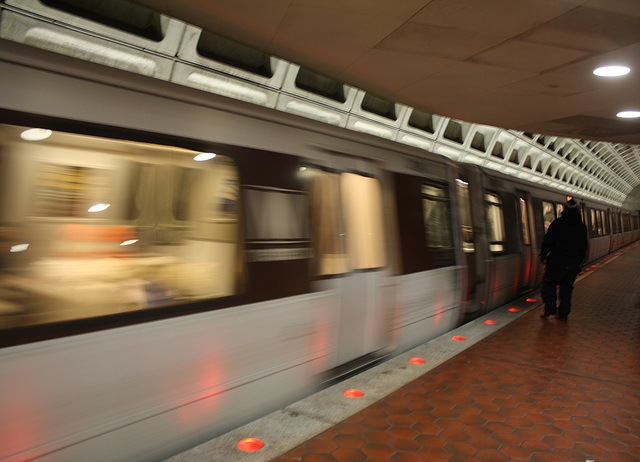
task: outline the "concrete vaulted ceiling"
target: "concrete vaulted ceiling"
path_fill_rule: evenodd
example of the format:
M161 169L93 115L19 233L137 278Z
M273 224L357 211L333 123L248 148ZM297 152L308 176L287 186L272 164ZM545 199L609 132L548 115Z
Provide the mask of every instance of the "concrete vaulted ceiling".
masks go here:
M535 133L640 145L640 119L624 120L615 116L621 110L640 110L640 3L636 0L272 0L138 0L143 4L177 18L241 42L391 100L434 113L467 121ZM616 78L597 77L591 72L597 67L608 64L623 64L633 69L629 75Z
M85 2L81 0L0 0L0 37L170 81L288 111L287 97L302 97L275 78L255 85L250 95L286 95L257 102L237 90L247 88L253 80L241 78L230 87L225 79L235 79L238 68L226 57L256 56L251 47L276 57L281 69L305 68L349 85L351 95L368 93L417 110L404 113L426 118L430 112L431 132L410 135L410 119L396 119L408 127L398 128L375 120L370 133L409 144L464 162L471 162L614 205L640 210L640 119L621 119L615 115L621 111L640 111L640 0L155 0L115 0L107 2ZM167 18L164 40L129 32L128 27L147 27L148 11L131 4L139 3L175 19ZM220 42L220 61L205 61L195 43L211 34L200 35L200 28L232 40ZM347 122L372 117L359 102L330 115L350 129L361 130ZM625 76L609 78L595 76L592 70L605 65L625 65L632 70ZM327 122L322 102L310 112L292 112ZM118 20L131 14L130 24L118 29ZM235 47L234 40L250 47ZM220 80L215 72L226 74Z

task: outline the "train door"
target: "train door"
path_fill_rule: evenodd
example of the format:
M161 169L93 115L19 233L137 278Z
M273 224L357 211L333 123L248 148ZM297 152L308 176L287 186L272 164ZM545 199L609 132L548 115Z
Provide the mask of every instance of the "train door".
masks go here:
M379 350L386 345L391 318L392 297L387 279L387 259L382 184L371 165L359 163L358 174L346 170L337 170L312 169L312 221L314 248L314 265L315 289L336 291L340 306L337 316L338 330L338 364L343 364Z
M522 257L522 264L521 271L522 277L520 281L519 290L523 290L532 287L535 283L538 265L536 260L537 255L535 237L535 233L532 227L532 203L530 194L523 191L517 191L518 205L518 218L520 226Z
M462 240L467 269L467 287L465 299L465 321L471 320L481 315L484 311L484 298L487 261L489 257L487 250L487 242L485 229L486 225L484 214L482 177L480 171L473 167L461 167L459 177L456 181L456 186L461 212Z

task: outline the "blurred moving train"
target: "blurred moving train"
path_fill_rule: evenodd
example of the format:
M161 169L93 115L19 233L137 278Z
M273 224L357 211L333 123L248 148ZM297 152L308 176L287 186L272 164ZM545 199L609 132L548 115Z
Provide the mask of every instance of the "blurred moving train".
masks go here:
M379 138L141 76L7 43L0 51L0 437L0 460L87 461L99 454L112 461L160 460L291 402L336 375L425 342L538 287L542 269L536 254L547 226L561 211L565 193ZM578 201L590 233L590 262L640 238L640 216L589 200Z

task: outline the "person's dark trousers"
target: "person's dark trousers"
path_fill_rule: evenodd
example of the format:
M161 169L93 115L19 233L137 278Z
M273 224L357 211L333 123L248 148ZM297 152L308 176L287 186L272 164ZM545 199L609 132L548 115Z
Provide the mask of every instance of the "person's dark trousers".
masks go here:
M572 265L547 265L542 281L541 288L541 295L545 304L544 310L546 314L553 315L557 313L560 318L566 318L570 314L571 308L571 301L573 286L579 270ZM560 286L559 293L560 303L559 307L556 306L557 296L556 288Z

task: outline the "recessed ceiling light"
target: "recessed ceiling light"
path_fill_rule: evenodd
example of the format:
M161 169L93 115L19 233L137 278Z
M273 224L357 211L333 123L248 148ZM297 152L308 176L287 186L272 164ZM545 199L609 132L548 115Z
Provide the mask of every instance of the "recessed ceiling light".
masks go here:
M640 118L640 111L622 111L618 113L617 112L617 117L622 118Z
M46 139L51 136L52 132L51 130L38 128L35 128L26 130L21 133L21 138L27 141L40 141Z
M606 77L614 77L626 75L630 72L630 68L625 66L604 66L596 69L592 72L596 75Z

